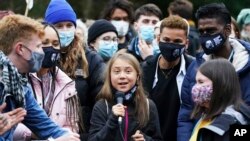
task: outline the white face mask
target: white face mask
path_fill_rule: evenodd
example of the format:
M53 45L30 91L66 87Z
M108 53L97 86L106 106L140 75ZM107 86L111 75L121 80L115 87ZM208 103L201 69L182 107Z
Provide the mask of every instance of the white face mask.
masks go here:
M250 40L250 33L244 30L242 30L241 33L241 38L244 40L249 42Z
M118 36L121 37L125 36L128 32L129 24L128 22L123 21L119 21L111 20L111 22L115 27L118 33Z

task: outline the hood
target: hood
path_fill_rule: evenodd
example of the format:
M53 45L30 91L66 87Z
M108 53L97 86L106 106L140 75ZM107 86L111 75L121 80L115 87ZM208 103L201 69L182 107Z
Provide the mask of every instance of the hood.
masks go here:
M236 119L240 124L245 125L247 124L247 119L243 116L244 115L234 109L233 105L229 105L231 106L228 106L222 114L226 114L231 116L235 118L233 119Z

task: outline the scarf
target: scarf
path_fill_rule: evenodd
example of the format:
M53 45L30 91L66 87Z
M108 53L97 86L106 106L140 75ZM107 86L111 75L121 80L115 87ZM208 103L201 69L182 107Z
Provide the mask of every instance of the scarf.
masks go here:
M7 96L12 96L12 97L14 100L16 107L25 107L25 101L23 89L23 86L27 84L27 80L26 77L25 77L19 73L17 69L4 54L1 50L0 52L0 78L3 80L1 80L4 85L4 91L3 95L0 95L0 101L4 102L5 101Z
M124 103L129 103L133 101L135 96L136 91L138 86L136 85L134 85L128 92L124 93ZM114 94L118 91L116 89L112 87L112 93Z

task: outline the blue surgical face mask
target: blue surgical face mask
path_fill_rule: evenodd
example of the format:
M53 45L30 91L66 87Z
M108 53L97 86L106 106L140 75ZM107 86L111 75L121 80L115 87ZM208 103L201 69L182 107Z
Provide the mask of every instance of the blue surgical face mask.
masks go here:
M140 38L146 41L147 44L151 44L154 38L154 27L152 26L141 26L139 30L139 38Z
M109 60L113 55L114 54L117 52L118 48L118 43L113 41L112 41L108 43L102 40L100 40L99 43L99 47L98 52L102 57L105 61Z
M63 48L68 47L69 44L73 41L75 33L75 31L59 31L58 34L59 32L59 36L62 49Z
M56 64L58 61L60 57L60 50L58 49L56 49L52 46L48 46L50 47L43 47L43 50L45 54L45 56L42 63L42 67L45 68L50 68L56 66Z
M33 73L39 71L42 65L42 60L43 62L44 56L46 54L42 53L39 53L31 50L27 47L23 45L23 47L24 47L30 51L31 55L30 59L28 61L27 59L29 66L29 72Z
M159 46L156 40L153 40L152 47L153 47L153 51L154 55L161 53L160 52Z

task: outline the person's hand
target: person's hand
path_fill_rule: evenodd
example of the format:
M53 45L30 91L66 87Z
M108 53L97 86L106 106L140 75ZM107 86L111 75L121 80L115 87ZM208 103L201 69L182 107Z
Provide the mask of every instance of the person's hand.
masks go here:
M23 120L25 115L27 114L26 110L22 108L18 108L6 113L2 113L3 109L6 107L6 103L5 103L1 105L0 106L0 135L4 134L7 131L17 124Z
M132 136L133 141L145 141L144 137L140 130L137 130L135 134L133 135Z
M125 108L127 107L121 104L117 104L113 106L112 107L112 111L115 116L119 116L124 117L125 113Z
M148 56L153 55L153 49L152 45L148 45L144 40L140 39L139 38L138 48L139 46L140 54L143 60L145 60Z
M58 141L80 141L80 135L76 133L70 132L62 136L55 139L53 140Z

